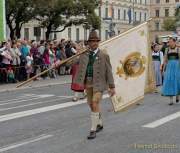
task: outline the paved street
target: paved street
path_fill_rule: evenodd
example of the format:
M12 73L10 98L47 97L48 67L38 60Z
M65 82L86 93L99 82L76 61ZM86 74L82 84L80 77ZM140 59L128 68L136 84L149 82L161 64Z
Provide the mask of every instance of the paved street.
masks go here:
M110 100L106 94L104 96L102 106L104 124L104 128L103 132L97 134L97 138L93 140L89 141L86 139L90 126L90 113L85 100L81 100L78 102L72 102L72 93L70 89L70 84L66 83L70 82L70 78L64 79L64 83L57 81L56 86L54 81L54 85L46 85L47 80L42 83L40 81L36 81L36 87L32 88L23 88L23 90L14 90L0 93L0 152L11 153L170 153L180 153L180 134L179 130L180 124L180 103L173 106L168 106L169 99L162 97L158 94L150 94L146 95L143 104L132 108L128 111L115 114L109 110L112 108ZM50 80L49 83L53 83Z

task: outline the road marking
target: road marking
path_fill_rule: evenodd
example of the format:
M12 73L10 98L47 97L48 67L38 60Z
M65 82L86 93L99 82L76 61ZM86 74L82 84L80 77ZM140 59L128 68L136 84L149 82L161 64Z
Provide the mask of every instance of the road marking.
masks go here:
M9 114L8 114L0 116L0 122L6 121L14 119L28 116L41 113L50 111L55 110L61 109L63 108L67 108L69 107L78 105L83 104L87 102L87 100L83 99L85 100L80 100L77 102L73 102L73 101L61 104L54 105L52 106L48 106L35 109L25 111ZM105 98L109 97L108 93L107 95L103 95L103 98Z
M21 108L29 106L31 106L39 104L43 104L56 101L61 100L65 100L68 98L62 98L58 99L55 99L41 102L37 102L25 105L16 106L14 107L4 108L0 109L0 111L4 111L13 109L17 108Z
M9 150L20 147L21 146L22 146L32 143L42 140L47 139L51 137L53 137L53 135L42 135L40 136L39 136L35 138L34 139L19 143L9 145L9 146L2 147L0 148L0 152L8 151Z
M144 125L143 126L143 127L150 128L155 128L168 122L176 119L180 117L180 112L175 112L177 113L172 114L161 119L155 121L151 123Z
M24 99L19 101L18 99L18 101L16 100L14 101L13 99L14 102L1 103L0 106L5 105L17 103L19 103L32 100L45 98L55 96L53 95L37 95L36 97L29 99Z
M15 101L18 100L28 97L34 97L36 95L32 94L30 95L24 95L17 97L19 98L7 100L0 101L0 103L5 102Z
M73 96L58 96L56 97L68 98L73 98Z

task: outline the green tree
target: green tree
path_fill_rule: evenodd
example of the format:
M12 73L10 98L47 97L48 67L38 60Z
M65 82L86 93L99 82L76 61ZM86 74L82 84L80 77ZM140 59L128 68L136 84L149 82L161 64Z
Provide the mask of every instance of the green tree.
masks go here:
M164 20L163 24L163 28L168 31L174 31L176 28L176 20L173 18L168 18Z
M60 32L64 31L67 27L74 25L79 25L83 24L87 27L90 27L95 29L99 29L100 27L100 18L95 14L95 10L98 6L98 2L95 0L50 0L46 1L42 0L39 0L36 4L37 15L36 19L37 19L41 22L41 26L46 28L47 29L46 34L46 39L49 39L49 36L51 32ZM57 28L62 27L62 30Z
M176 29L176 27L180 27L180 6L177 6L176 10L175 11L175 17L173 18L168 18L164 20L164 24L163 28L166 30L171 31L175 31Z
M16 38L20 38L21 36L20 32L23 24L28 22L29 21L33 18L35 14L33 13L34 11L34 6L33 8L34 3L33 0L6 0L6 21L8 26L10 30L10 37L12 40Z
M175 18L176 22L176 27L180 27L180 5L178 6L177 7L175 12L175 16L176 20Z

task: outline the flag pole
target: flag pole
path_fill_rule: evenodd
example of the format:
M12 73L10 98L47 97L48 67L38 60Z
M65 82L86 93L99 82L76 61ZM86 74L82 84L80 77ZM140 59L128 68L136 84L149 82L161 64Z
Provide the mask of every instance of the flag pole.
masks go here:
M128 33L129 33L137 29L143 25L148 23L148 22L152 20L152 18L150 18L150 19L143 23L124 32L117 36L115 36L107 40L101 42L99 46L103 45L114 40L115 39L120 38L118 37L122 37ZM55 68L52 67L42 72L27 80L23 82L16 86L16 88L18 88L30 82L40 76L44 74L53 69ZM86 49L81 52L65 60L61 61L59 66L72 60L76 57L82 54L83 54L89 50L87 49Z
M16 88L18 88L30 82L40 76L55 68L56 67L52 67L40 73L25 81L17 85ZM64 60L60 61L60 65L59 63L58 67L72 60L76 57L80 56L80 55L85 53L89 50L87 49L82 50L80 53L79 53L75 55L71 56L71 57Z

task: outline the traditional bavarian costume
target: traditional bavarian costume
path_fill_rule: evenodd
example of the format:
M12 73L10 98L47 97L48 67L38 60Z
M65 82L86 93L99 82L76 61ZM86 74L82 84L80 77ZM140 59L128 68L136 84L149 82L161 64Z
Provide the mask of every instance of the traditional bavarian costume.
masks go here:
M87 138L90 139L94 139L96 136L96 132L102 131L103 127L100 109L99 112L92 110L93 106L94 105L99 105L100 100L101 102L103 92L109 88L114 90L115 86L112 71L111 63L110 62L109 55L105 53L98 48L94 49L95 50L90 50L84 54L80 56L79 61L79 67L76 77L75 75L74 83L76 83L83 86L84 84L86 90L87 96L87 100L91 110L91 128L90 133ZM88 42L89 41L100 41L100 40L95 31L92 31L89 36Z
M164 76L164 80L162 90L162 95L167 96L176 96L180 94L180 49L176 47L174 48L168 48L165 53L165 58L167 61L167 63Z

